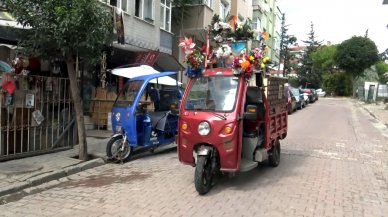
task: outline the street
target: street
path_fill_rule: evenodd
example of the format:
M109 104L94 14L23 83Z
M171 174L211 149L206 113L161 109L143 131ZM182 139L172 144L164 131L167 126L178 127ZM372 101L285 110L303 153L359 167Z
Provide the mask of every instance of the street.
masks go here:
M387 216L388 210L388 138L384 137L381 129L376 128L377 122L368 113L348 99L320 99L320 100L289 116L289 126L287 139L281 141L282 152L280 165L276 168L269 167L266 162L254 170L244 173L238 173L235 177L223 176L212 190L204 196L199 196L194 187L194 168L179 163L176 149L168 149L134 159L124 164L108 164L81 172L51 183L30 189L28 194L17 194L7 199L6 203L0 206L0 216L140 216L351 216Z

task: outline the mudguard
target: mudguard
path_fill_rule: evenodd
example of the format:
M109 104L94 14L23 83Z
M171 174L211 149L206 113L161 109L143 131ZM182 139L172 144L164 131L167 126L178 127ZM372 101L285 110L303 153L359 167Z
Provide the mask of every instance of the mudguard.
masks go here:
M206 156L211 154L213 148L208 146L203 146L199 147L199 148L197 152L197 155L200 156Z

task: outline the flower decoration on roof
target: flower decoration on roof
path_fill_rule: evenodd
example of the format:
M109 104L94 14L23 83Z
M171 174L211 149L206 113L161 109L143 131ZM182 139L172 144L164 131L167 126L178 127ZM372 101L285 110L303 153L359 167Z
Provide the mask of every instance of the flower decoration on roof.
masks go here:
M202 48L200 49L196 49L195 46L191 37L189 38L185 37L184 39L180 39L180 42L178 46L186 53L184 63L186 63L188 67L186 74L190 77L194 77L199 76L200 73L202 69L202 65L204 61L204 55L202 52Z
M247 40L255 38L256 35L257 37L257 31L253 30L251 26L252 26L252 22L249 18L243 23L239 23L238 20L237 16L229 16L224 19L227 21L221 21L219 15L215 14L212 19L211 25L213 38L217 43L223 43L229 41Z
M227 40L234 40L232 37L232 27L229 23L221 21L220 16L216 14L212 17L211 26L211 27L213 38L217 43L221 43Z
M266 55L265 49L259 48L254 48L249 53L245 47L238 56L234 57L232 66L235 75L240 75L245 73L249 74L253 72L253 69L264 69L266 63L269 63L269 57L264 56Z

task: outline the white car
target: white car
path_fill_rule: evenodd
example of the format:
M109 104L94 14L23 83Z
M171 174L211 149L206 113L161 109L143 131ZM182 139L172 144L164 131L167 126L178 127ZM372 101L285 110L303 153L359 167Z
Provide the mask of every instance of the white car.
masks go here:
M326 93L326 92L321 89L316 89L316 90L318 97L325 97Z

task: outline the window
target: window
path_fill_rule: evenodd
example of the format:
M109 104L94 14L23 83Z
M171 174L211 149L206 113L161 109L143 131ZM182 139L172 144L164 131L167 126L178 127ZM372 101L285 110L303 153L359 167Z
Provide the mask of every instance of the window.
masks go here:
M135 16L136 16L148 22L152 23L154 22L153 13L153 0L136 0L135 5Z
M252 28L257 30L261 30L261 21L258 17L254 17L252 21Z
M160 19L160 23L161 21L160 27L165 30L170 32L171 30L171 0L161 0L161 4Z
M129 12L128 5L128 0L102 0L102 2L104 2L110 5L121 9L126 12Z
M229 6L228 2L221 1L220 10L220 18L221 20L226 18L228 16L229 12Z
M212 8L213 4L213 0L192 0L191 3L193 5L206 5L211 8Z
M212 8L213 4L213 0L204 0L204 4L205 4L210 8Z

